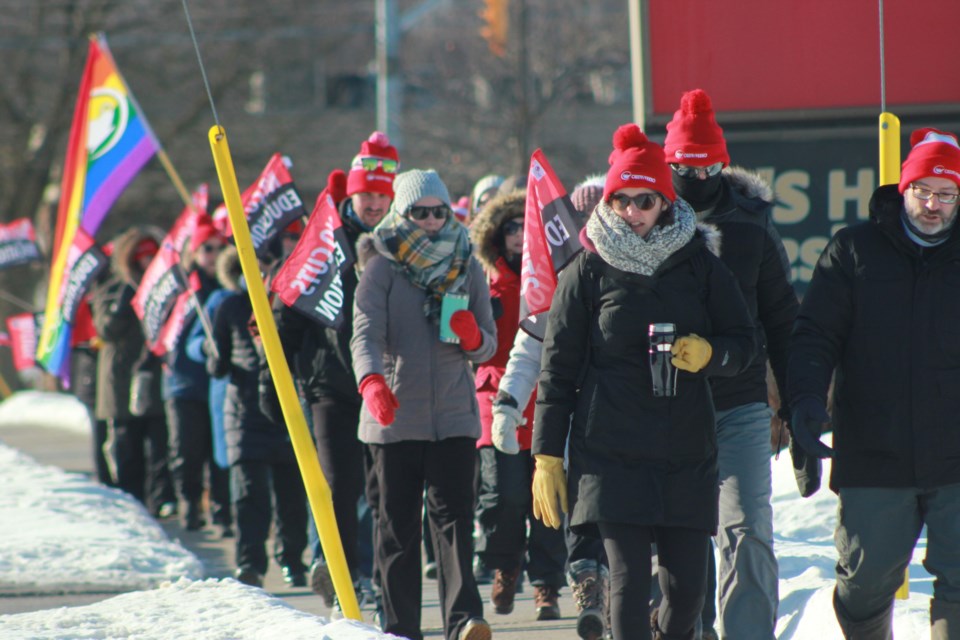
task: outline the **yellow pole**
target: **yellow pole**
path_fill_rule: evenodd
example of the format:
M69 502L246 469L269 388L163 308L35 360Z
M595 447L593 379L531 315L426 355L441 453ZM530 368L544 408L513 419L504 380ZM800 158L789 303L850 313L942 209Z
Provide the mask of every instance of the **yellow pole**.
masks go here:
M339 602L346 617L356 620L362 620L334 514L331 492L320 468L314 444L309 432L282 348L266 293L245 215L225 131L221 126L213 126L208 134L222 192L233 230L243 273L268 362L317 528L324 553Z
M10 388L6 381L0 373L0 395L4 399L8 398L12 393Z
M900 179L901 158L900 149L900 122L897 116L888 112L882 112L879 118L879 185L899 184ZM903 582L895 594L895 599L907 600L909 596L909 566L906 567Z

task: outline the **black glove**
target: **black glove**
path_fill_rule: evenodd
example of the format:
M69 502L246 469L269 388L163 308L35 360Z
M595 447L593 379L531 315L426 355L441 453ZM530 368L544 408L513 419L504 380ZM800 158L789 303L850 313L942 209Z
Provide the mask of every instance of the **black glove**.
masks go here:
M805 498L811 496L817 492L821 485L822 465L821 459L814 456L807 455L799 445L795 437L790 436L789 451L794 472L796 482L800 495ZM792 428L788 423L788 427L792 432Z
M822 401L812 396L793 399L791 426L792 438L807 455L817 458L834 457L834 451L819 440L823 424L831 422Z
M261 412L269 419L276 424L281 425L285 425L285 421L283 415L277 392L272 379L271 373L268 367L264 366L260 371L258 375L258 402Z

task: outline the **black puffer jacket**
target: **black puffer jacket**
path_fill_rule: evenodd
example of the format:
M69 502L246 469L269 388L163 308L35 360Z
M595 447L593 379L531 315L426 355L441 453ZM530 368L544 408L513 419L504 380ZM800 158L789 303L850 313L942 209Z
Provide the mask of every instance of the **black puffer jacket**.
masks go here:
M275 423L263 415L259 407L258 375L261 368L261 361L248 325L253 310L246 290L227 296L220 305L213 320L213 338L218 351L217 356L208 355L207 370L214 378L228 377L228 384L224 409L224 426L228 461L231 465L241 461L262 461L281 463L295 461L292 445L285 425Z
M837 368L832 418L836 453L830 484L833 490L846 487L934 487L960 482L960 231L956 226L946 243L933 249L922 249L906 237L900 218L904 200L893 185L877 189L870 202L870 221L839 230L822 253L800 309L791 341L788 377L790 398L810 396L824 402L833 369Z
M627 273L606 264L591 248L585 234L580 235L588 249L563 271L548 318L534 429L533 453L562 457L569 432L568 486L572 504L571 525L577 527L602 521L649 525L680 526L715 532L718 515L718 483L716 433L708 376L734 375L750 362L755 352L754 330L734 277L708 248L702 230L689 243L670 256L650 277ZM714 352L705 369L695 374L678 372L677 394L674 398L654 397L648 358L648 325L657 322L675 322L679 336L695 333L709 339Z
M757 331L758 355L747 369L735 376L711 379L715 406L719 411L754 402L767 403L766 362L768 356L785 406L787 350L790 333L799 307L798 300L790 280L790 267L782 242L770 216L773 205L773 193L768 183L756 173L738 167L730 167L723 171L721 199L704 221L718 228L723 236L720 258L736 277Z
M350 345L353 322L353 302L358 279L355 269L351 268L342 273L343 302L342 306L344 317L340 330L331 329L278 301L274 305L278 333L288 362L308 401L312 403L325 396L331 396L359 405L362 401L353 372ZM362 231L353 220L341 214L344 231L356 256L356 243ZM343 207L350 200L344 200Z

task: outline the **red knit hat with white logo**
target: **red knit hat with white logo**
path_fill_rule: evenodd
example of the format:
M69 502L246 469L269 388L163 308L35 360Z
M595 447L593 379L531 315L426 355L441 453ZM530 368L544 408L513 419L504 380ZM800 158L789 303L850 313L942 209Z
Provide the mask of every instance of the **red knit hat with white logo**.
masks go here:
M603 193L603 200L608 202L611 195L621 189L645 187L658 192L671 203L677 198L672 182L671 171L665 160L662 148L654 142L650 141L637 125L632 123L620 126L613 135L613 144L614 148L609 157L610 168L607 173Z
M910 139L912 148L902 165L899 189L901 194L909 187L910 183L928 177L940 177L950 179L960 187L960 146L954 134L931 128L924 128L913 132Z
M722 162L725 167L730 163L722 128L717 124L710 97L700 88L684 93L681 99L680 109L675 112L672 120L666 125L667 133L664 144L664 150L668 162L700 167Z
M360 152L353 159L347 179L347 185L346 196L351 196L357 193L377 193L386 194L392 199L394 195L393 184L396 174L399 169L399 161L397 149L391 145L386 134L375 130L368 139L361 144Z

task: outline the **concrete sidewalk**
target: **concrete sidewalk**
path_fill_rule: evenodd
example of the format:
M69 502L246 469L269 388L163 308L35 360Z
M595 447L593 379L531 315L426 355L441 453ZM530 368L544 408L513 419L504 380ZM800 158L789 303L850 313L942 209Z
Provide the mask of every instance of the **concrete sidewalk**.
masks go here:
M495 638L514 640L526 639L541 640L560 638L577 639L575 607L567 587L561 591L560 605L563 618L556 621L536 622L531 586L525 584L523 593L517 595L514 612L506 616L496 615L489 604L490 585L479 587L485 602L485 614L493 629ZM92 458L90 438L65 430L15 428L0 430L0 441L29 455L40 462L70 471L88 474L92 473ZM168 536L179 541L202 560L208 577L230 577L234 568L234 539L221 540L213 528L192 532L185 531L175 519L160 522ZM264 589L297 609L326 617L328 612L321 599L306 588L292 588L283 583L278 565L272 563L265 578ZM0 615L90 604L116 594L35 597L0 597ZM422 628L426 638L442 638L442 623L436 582L424 579L423 586ZM373 610L363 609L364 621L372 623Z

